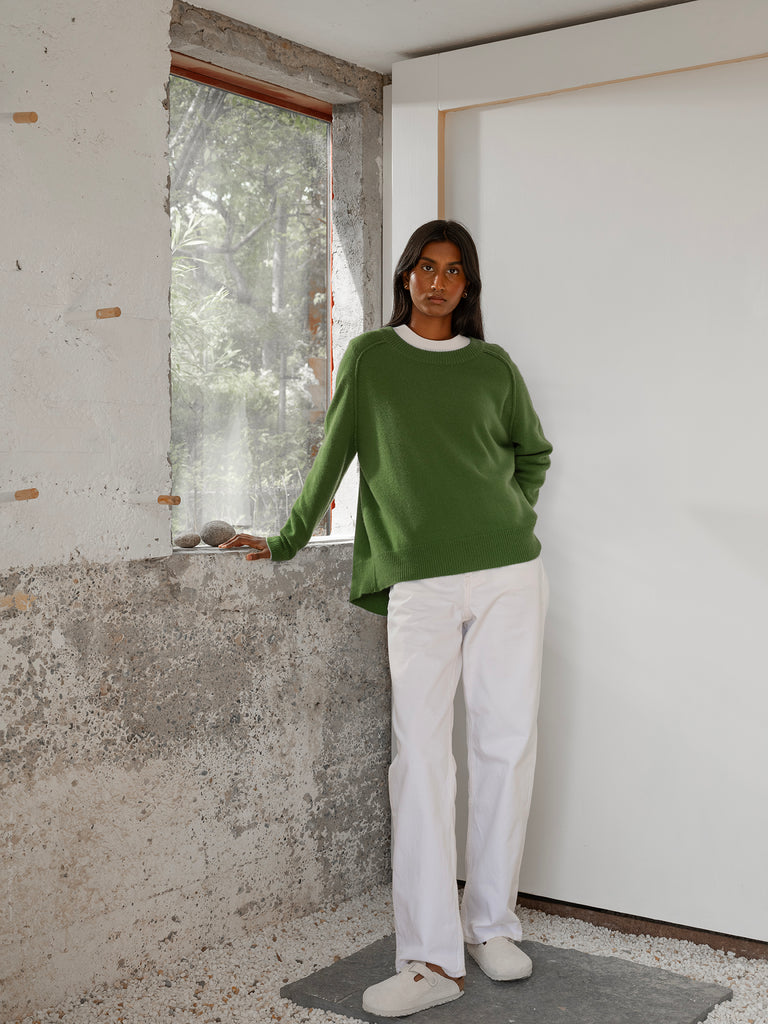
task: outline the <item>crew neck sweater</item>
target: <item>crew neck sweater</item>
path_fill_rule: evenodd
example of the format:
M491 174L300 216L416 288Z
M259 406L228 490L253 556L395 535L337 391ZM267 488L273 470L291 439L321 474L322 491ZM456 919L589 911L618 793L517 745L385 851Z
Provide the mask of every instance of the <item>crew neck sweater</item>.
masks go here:
M521 374L504 348L473 338L462 348L446 351L425 350L411 345L387 326L352 339L340 363L334 393L325 419L325 438L283 530L267 540L273 561L289 560L309 541L355 455L359 461L360 474L350 597L352 604L386 615L389 588L397 582L489 569L536 559L541 547L534 533L536 500L550 462L552 447L544 435Z

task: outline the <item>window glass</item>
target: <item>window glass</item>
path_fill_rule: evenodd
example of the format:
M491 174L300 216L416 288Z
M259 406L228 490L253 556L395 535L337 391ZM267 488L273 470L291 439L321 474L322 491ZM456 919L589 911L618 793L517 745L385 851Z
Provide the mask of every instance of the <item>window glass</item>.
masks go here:
M209 520L222 519L247 532L270 535L281 528L302 486L320 442L327 397L329 336L328 295L328 240L329 124L325 121L175 75L170 80L171 217L173 260L171 303L172 462L173 490L183 501L174 511L173 533L196 532Z

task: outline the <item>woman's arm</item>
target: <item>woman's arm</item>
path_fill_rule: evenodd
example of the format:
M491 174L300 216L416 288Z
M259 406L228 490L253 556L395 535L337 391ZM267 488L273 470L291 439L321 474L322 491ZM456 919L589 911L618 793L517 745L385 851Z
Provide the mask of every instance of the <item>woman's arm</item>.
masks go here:
M261 547L259 555L248 554L248 558L260 557L280 561L291 559L310 539L318 522L325 514L356 452L355 411L355 363L354 344L352 343L339 364L334 394L325 417L324 439L299 496L293 506L288 520L279 535L258 539L267 545L268 556Z
M544 434L523 378L515 366L514 370L515 390L510 436L515 452L515 478L526 499L532 507L536 504L537 498L551 461L552 446Z

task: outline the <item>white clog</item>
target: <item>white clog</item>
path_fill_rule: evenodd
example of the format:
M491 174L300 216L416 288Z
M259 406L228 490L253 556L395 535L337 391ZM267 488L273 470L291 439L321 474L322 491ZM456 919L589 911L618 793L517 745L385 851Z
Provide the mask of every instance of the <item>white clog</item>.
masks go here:
M520 980L529 977L532 972L532 960L510 939L503 936L498 936L478 945L467 944L467 952L478 964L486 975L493 980L498 981Z
M463 994L456 981L445 977L432 970L423 962L413 961L400 973L366 989L363 995L363 1009L368 1013L383 1017L401 1017L457 999Z

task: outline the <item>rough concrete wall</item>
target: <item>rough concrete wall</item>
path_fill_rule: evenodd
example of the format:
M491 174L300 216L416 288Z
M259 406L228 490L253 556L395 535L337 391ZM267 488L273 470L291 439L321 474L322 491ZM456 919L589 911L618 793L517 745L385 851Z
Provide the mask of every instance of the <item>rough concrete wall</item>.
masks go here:
M254 69L259 68L259 78L279 86L307 94L334 104L362 101L381 114L382 108L382 92L385 76L265 31L254 26L180 0L174 0L171 23L172 49L246 75L254 76Z
M331 896L363 891L387 877L389 857L386 779L389 737L384 621L347 604L351 552L346 546L313 547L284 565L247 563L241 556L188 553L139 563L30 569L3 577L0 639L2 770L0 777L2 813L0 939L0 1018L135 971L142 962L167 960L293 912L310 909Z
M4 318L0 403L5 431L0 437L0 491L38 486L37 501L0 504L0 636L0 1018L130 974L142 961L172 959L203 942L218 941L270 918L310 909L333 895L363 891L388 873L388 828L385 787L389 724L383 621L347 605L351 550L342 546L315 548L285 566L247 564L239 554L171 554L168 513L154 499L169 490L168 290L170 277L166 94L171 0L5 0L0 48L6 110L37 110L37 125L7 126L0 155L4 240L0 277ZM217 23L216 45L237 50L242 39L259 40L273 69L284 65L290 79L319 62L311 74L362 137L336 186L336 200L351 211L338 235L354 273L336 300L344 331L358 334L377 305L380 78L249 29ZM120 305L121 319L71 321L67 316Z
M105 561L170 554L169 515L155 500L169 489L169 230L167 210L167 124L168 24L171 0L3 0L0 40L4 111L37 111L36 125L3 125L0 167L3 238L0 278L3 314L3 358L0 388L3 428L0 434L0 491L37 487L38 500L0 504L0 567L57 563L79 557ZM97 321L95 310L120 306L122 317Z

